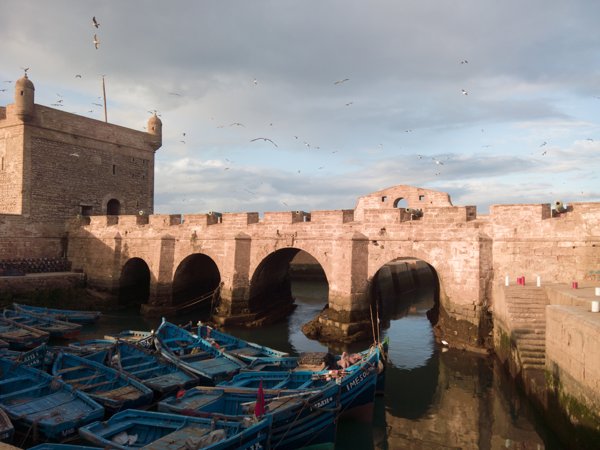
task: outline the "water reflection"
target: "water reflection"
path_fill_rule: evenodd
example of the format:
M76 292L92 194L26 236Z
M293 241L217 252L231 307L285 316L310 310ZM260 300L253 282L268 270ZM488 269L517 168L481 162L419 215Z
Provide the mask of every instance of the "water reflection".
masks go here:
M390 338L390 363L387 373L385 395L377 399L373 424L344 421L339 422L336 449L494 449L557 449L561 448L548 428L541 423L528 404L492 359L452 349L446 351L435 344L431 328L425 314L430 307L427 297L432 291L418 289L402 297L411 304L403 318L389 321L389 327L381 333ZM227 330L240 337L295 354L304 351L327 351L326 346L305 337L301 331L301 326L313 318L326 304L327 284L315 282L295 283L294 292L297 307L287 321L254 329L232 327ZM126 329L155 329L160 320L153 319L145 320L136 313L125 312L106 315L90 334L87 328L83 336L93 337ZM177 324L196 318L188 316L181 318L168 318ZM368 346L369 341L351 346L356 349Z

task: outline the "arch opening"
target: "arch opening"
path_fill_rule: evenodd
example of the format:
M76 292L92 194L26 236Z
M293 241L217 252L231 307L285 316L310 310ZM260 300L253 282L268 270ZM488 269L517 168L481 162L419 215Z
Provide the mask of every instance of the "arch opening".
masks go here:
M122 268L119 282L118 303L120 306L127 307L144 304L148 302L150 291L150 285L151 277L150 270L146 262L140 258L130 258Z
M408 207L408 203L407 200L401 197L399 198L397 198L393 203L393 207L396 208L404 209Z
M215 262L208 256L204 254L193 254L186 257L178 266L175 273L172 285L172 305L179 308L188 307L201 310L209 314L213 306L214 294L221 283L221 278L219 270Z
M107 211L107 215L119 215L120 213L120 202L116 199L112 199L107 202L106 211Z
M390 341L402 345L391 345L389 351L390 371L395 372L394 382L398 389L392 389L392 396L397 403L391 409L403 417L418 419L428 412L439 389L439 350L435 343L434 327L438 321L440 306L440 279L434 267L425 261L415 258L399 257L381 266L373 278L370 291L372 305L377 312L380 319L381 334L380 338L389 337ZM420 387L411 390L401 389L407 385Z
M297 248L287 248L278 250L268 256L259 264L252 277L249 295L249 310L253 312L282 308L289 313L294 304L298 305L297 299L301 299L302 304L320 310L328 301L328 282L324 271L318 261L307 252Z

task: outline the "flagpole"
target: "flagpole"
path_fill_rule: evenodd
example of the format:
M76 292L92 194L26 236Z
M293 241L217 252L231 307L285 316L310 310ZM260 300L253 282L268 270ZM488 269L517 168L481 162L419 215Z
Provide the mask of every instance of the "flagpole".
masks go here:
M104 110L104 114L105 122L107 122L107 108L106 93L104 76L103 74L102 79L102 84L103 96Z

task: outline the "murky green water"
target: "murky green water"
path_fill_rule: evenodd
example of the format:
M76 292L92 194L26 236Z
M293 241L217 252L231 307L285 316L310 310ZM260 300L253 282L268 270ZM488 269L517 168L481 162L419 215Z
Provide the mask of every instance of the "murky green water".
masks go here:
M431 327L425 315L430 306L430 292L414 291L408 300L411 306L402 318L389 320L390 327L383 333L390 338L390 365L387 373L385 395L377 399L373 423L368 424L346 421L339 422L336 449L557 449L561 448L551 431L541 423L524 397L517 392L493 360L457 350L438 347L434 342ZM323 308L326 295L326 284L311 282L295 282L294 286L297 308L286 322L254 329L232 328L227 330L240 337L292 353L307 351L327 351L328 347L304 337L300 326L314 317ZM133 313L106 314L98 325L86 328L84 336L93 337L126 329L153 329L159 324L159 320L146 320ZM365 347L370 343L362 343L348 348L351 352ZM178 324L189 320L188 316L184 318L168 318ZM387 318L383 318L381 323L387 323Z

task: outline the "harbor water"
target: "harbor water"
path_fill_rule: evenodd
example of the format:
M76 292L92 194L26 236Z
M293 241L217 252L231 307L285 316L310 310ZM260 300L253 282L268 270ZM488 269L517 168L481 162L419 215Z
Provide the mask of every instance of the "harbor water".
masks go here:
M425 313L431 306L433 293L425 289L416 289L402 297L404 307L381 319L383 329L381 338L388 335L390 342L389 361L387 369L385 393L376 399L373 421L369 423L341 420L338 425L336 450L377 449L558 449L562 448L549 428L544 424L525 398L515 387L494 359L454 349L450 341L446 347L435 343L431 326ZM370 342L358 343L348 347L327 346L306 337L301 330L302 325L316 316L326 304L327 283L295 280L293 286L296 308L288 319L276 324L254 328L229 328L225 330L239 337L295 354L303 352L329 351L334 352L363 350ZM127 329L155 329L160 321L156 319L144 319L135 310L105 314L99 323L85 328L81 339L97 337ZM169 317L175 324L201 318L188 315L184 317Z

